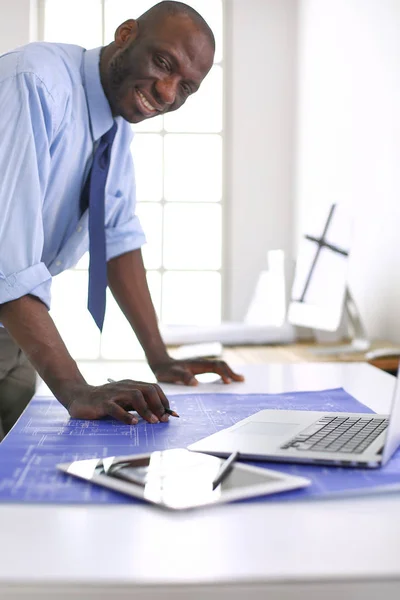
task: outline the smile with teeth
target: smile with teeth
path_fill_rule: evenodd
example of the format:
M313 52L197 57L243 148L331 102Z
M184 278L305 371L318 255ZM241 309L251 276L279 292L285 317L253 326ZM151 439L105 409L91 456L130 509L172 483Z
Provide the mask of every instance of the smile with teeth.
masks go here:
M152 105L149 102L141 92L140 90L137 90L137 92L141 101L145 107L147 109L155 112L156 110L156 108Z

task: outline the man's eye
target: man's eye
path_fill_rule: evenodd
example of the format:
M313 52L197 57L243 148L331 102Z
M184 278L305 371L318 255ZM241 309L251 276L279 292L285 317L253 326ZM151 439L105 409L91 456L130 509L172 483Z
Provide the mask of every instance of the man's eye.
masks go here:
M156 62L158 66L169 72L170 70L170 66L168 62L161 56L158 55L154 58L156 58Z
M189 96L191 94L191 90L190 86L184 83L182 83L181 86L181 88L186 96Z

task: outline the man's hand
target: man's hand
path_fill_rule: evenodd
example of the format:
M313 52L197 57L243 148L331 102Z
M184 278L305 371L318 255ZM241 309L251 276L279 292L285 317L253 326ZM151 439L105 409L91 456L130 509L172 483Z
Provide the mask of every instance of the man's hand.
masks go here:
M164 393L158 385L130 380L124 380L100 386L90 386L86 384L74 384L71 388L62 391L72 400L64 403L71 417L79 419L96 419L106 416L110 416L129 425L138 424L138 418L127 411L134 410L149 423L168 422L169 416L164 410L169 407L169 403Z
M225 362L221 360L212 360L197 358L189 360L175 360L170 357L167 361L150 365L156 377L159 382L176 383L182 383L186 385L193 386L198 385L195 375L206 373L216 373L220 376L224 384L228 384L233 381L240 382L244 381L244 377L233 372Z

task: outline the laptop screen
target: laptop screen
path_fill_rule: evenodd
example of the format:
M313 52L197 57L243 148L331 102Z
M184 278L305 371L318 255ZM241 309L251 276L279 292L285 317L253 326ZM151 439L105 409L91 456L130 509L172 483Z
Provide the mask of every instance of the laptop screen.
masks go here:
M383 451L382 462L384 464L390 459L400 444L400 387L399 383L400 365L399 366L395 386L389 419L389 425L387 429L387 433Z

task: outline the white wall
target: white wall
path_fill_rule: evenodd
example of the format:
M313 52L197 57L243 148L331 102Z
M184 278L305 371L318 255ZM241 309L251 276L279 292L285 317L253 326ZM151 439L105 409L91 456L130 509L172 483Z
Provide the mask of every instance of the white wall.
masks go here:
M28 43L37 39L38 27L38 0L0 0L0 54L21 45Z
M298 234L308 210L316 203L342 201L350 205L356 218L355 238L350 267L350 285L359 306L370 336L400 342L400 37L400 0L301 0L299 17L299 66L298 151L296 201Z
M293 204L294 122L296 102L297 0L226 0L226 39L225 66L227 79L226 98L226 209L228 216L226 231L227 301L225 316L234 319L242 318L246 310L260 270L266 267L267 250L281 248L291 255L293 235L292 208Z

